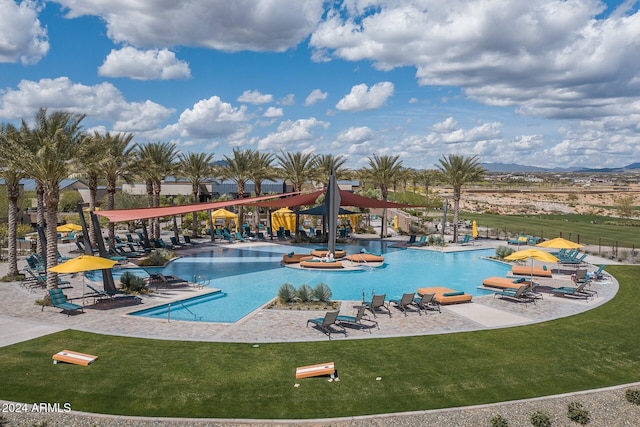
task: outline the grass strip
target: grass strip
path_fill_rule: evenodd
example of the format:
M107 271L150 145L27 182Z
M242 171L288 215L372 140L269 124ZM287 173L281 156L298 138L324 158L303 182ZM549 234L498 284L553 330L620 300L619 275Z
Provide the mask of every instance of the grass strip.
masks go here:
M611 302L582 314L543 323L513 328L427 336L339 341L263 344L257 348L244 344L166 341L109 336L73 331L65 331L0 349L0 364L3 368L1 398L21 402L69 402L74 410L127 415L181 417L244 418L285 418L294 419L347 416L463 406L556 394L640 381L640 330L637 326L640 288L636 283L640 268L633 266L611 266L606 269L620 281L620 292ZM295 380L295 367L334 360L341 382L328 382L326 377ZM64 348L99 355L99 360L88 367L52 363L50 356Z

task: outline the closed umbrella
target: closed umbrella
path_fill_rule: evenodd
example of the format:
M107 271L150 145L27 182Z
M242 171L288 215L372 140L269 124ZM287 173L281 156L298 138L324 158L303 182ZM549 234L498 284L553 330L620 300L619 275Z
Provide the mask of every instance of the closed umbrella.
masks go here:
M69 260L50 268L49 271L57 273L69 274L89 271L111 269L117 262L106 258L105 258L88 255L83 255ZM83 278L83 297L85 292L84 285L84 275Z
M523 250L517 251L506 257L505 256L504 260L515 261L522 261L531 259L531 281L533 281L533 266L534 260L537 260L545 262L558 262L558 258L548 252L537 249L527 249Z
M477 225L476 221L474 220L472 223L472 237L475 239L477 239L479 234L478 232Z

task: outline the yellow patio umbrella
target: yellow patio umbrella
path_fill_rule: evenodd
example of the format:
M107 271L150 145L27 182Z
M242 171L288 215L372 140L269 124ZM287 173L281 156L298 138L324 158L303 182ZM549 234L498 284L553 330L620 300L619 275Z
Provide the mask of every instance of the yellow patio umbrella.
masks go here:
M583 247L583 245L568 240L560 237L553 239L537 244L536 246L549 248L562 249L575 249Z
M82 226L72 223L67 223L56 227L56 231L59 232L67 232L80 231L82 230Z
M478 232L477 225L476 221L474 220L473 219L472 226L472 237L475 239L477 239L479 234Z
M98 270L111 269L117 262L106 258L105 258L88 255L81 255L81 256L71 259L48 269L51 272L66 274ZM84 274L83 277L83 298L85 293L84 290Z
M533 282L533 274L534 260L537 260L545 262L558 262L558 258L548 252L537 249L530 248L532 249L528 249L517 251L509 255L504 258L505 260L514 261L522 261L531 259L531 282Z

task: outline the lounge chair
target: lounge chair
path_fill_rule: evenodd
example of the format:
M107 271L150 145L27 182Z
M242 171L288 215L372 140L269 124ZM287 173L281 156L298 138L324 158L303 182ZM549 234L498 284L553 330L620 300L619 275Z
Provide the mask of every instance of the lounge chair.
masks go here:
M388 304L385 304L386 293L381 295L373 295L372 299L368 302L364 302L363 305L373 313L374 317L377 317L376 312L379 308L386 309L391 318L392 314Z
M406 242L406 246L410 246L414 244L416 241L416 237L418 237L414 234L411 234L408 241Z
M179 248L185 245L181 244L179 241L175 236L171 236L170 239L171 243L174 247Z
M67 312L68 317L72 311L81 310L83 313L83 307L80 305L68 302L66 298L61 289L55 288L57 289L50 289L49 292L53 306ZM41 309L44 310L44 305Z
M574 297L583 298L588 301L589 298L594 298L598 291L588 290L585 289L587 283L585 282L575 287L571 287L565 286L557 288L551 290L554 295L563 296L567 296Z
M464 237L456 242L457 244L462 245L473 244L473 239L471 235L467 234L465 234Z
M424 294L418 297L413 299L413 304L418 307L419 311L421 309L427 313L427 310L437 310L440 314L441 312L440 304L436 301L435 297L435 293L427 293L429 294Z
M524 277L518 278L513 278L492 276L487 278L483 279L482 284L483 287L487 287L503 289L508 289L517 290L521 286L525 285L529 285L532 283Z
M538 266L533 267L525 265L513 265L511 274L521 276L532 276L530 275L541 277L552 277L552 271L545 265L540 267Z
M24 270L31 278L35 283L34 287L39 286L43 288L47 288L47 275L40 272L34 271L29 268L25 268ZM71 282L57 278L57 286L62 286L71 287Z
M419 239L411 244L413 246L426 246L427 242L427 240L426 242L427 236L425 235L423 235L419 237Z
M186 244L194 246L198 245L200 243L192 241L190 236L188 235L184 235L183 237L185 241Z
M535 299L527 294L530 286L528 285L522 285L521 287L514 291L510 289L507 289L494 293L494 298L498 296L502 298L508 299L520 302L529 303L533 301L535 305Z
M136 299L142 302L142 298L136 295L125 294L125 292L116 290L117 291L111 292L105 291L97 289L90 284L85 282L85 286L90 289L93 293L82 295L85 297L93 297L95 302L99 302L104 300L113 301L120 299Z
M367 328L370 334L373 326L379 328L378 322L374 320L365 318L365 314L366 306L362 305L358 308L357 316L341 315L337 315L337 323L341 325L346 325L353 326L361 328ZM371 322L371 325L366 325L361 322L364 320Z
M468 302L472 300L472 295L459 291L454 290L444 287L433 287L429 288L420 288L416 291L420 295L435 293L435 301L441 305L448 304L463 303Z
M563 264L578 265L582 264L587 256L586 252L585 254L580 255L576 255L574 258L570 259L562 259L559 261Z
M401 299L394 299L389 301L396 306L403 311L404 315L407 316L407 308L413 305L415 293L404 293ZM420 309L418 309L419 316L421 314Z
M521 235L514 238L506 240L508 244L513 244L518 246L523 245L527 245L529 242L529 238L530 236Z
M585 269L577 269L573 275L572 276L572 280L577 284L588 282L587 274L587 270Z
M341 332L347 335L345 328L336 323L340 311L330 311L325 314L325 316L321 318L308 319L307 324L307 328L310 322L311 323L318 327L322 332L328 335L329 339L331 339L331 333L334 332L333 327L334 325L341 329L340 333Z
M588 280L602 280L604 277L604 268L607 267L603 264L601 265L600 265L598 269L593 272L587 273L587 276Z
M176 276L170 275L165 275L161 273L150 274L150 283L155 283L157 288L161 285L169 287L176 286L185 286L189 284L189 282Z

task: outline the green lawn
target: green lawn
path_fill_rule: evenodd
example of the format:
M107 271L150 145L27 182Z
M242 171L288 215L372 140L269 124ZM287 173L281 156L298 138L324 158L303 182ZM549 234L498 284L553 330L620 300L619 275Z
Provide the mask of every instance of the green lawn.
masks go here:
M0 349L0 365L3 369L0 398L23 402L70 402L73 410L145 416L257 418L292 418L333 417L462 406L555 394L640 381L640 336L638 304L640 291L637 281L640 268L633 266L613 266L606 269L620 281L620 292L611 302L580 315L534 325L497 330L416 337L272 344L260 345L164 341L105 336L74 331L67 331ZM341 382L328 382L325 377L299 380L300 387L295 387L295 367L334 360ZM51 356L63 348L99 355L98 361L88 367L52 363Z

